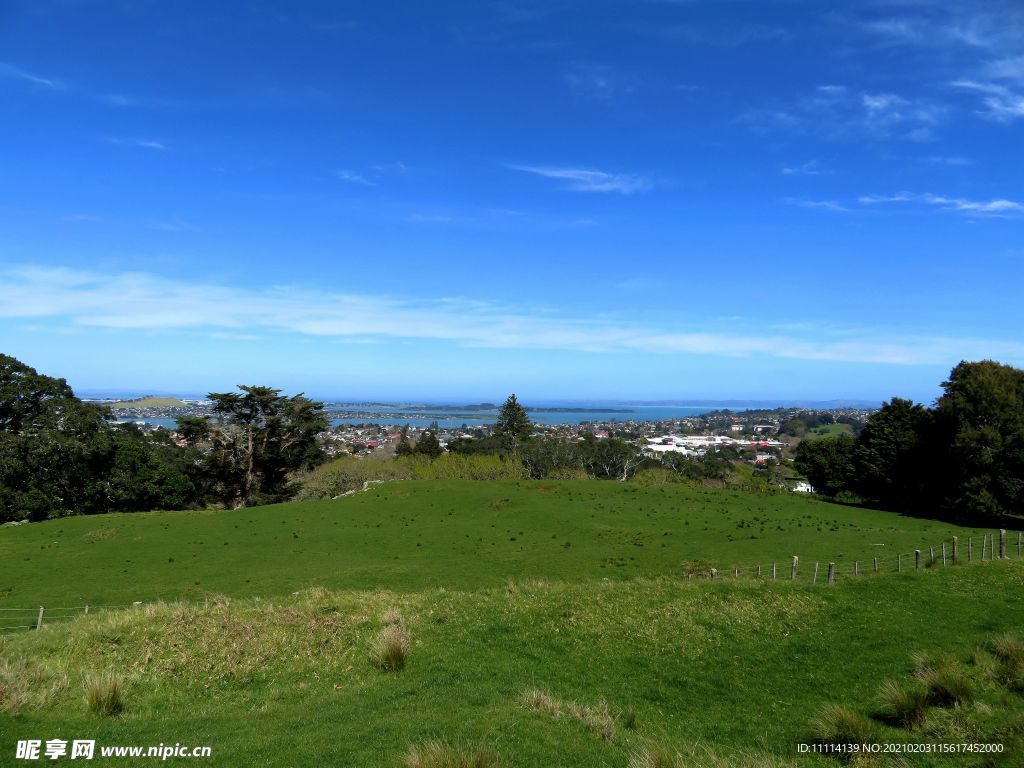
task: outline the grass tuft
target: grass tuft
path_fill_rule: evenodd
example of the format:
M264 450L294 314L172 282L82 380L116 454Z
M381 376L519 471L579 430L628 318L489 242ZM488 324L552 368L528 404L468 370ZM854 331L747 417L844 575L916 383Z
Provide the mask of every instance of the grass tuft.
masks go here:
M564 702L539 689L528 689L521 694L519 701L524 707L533 711L545 712L557 720L564 714L578 721L589 730L608 742L614 741L615 732L615 719L607 702L601 699L595 707L574 702Z
M1024 673L1024 641L1015 635L1007 633L994 638L991 644L991 650L997 661L995 672L996 680L1004 685L1021 686L1021 678Z
M966 672L953 663L946 662L933 665L920 666L915 676L925 685L927 703L934 706L943 707L960 707L972 701L974 695L972 683Z
M869 720L858 713L842 705L831 703L824 707L822 711L809 722L812 740L816 743L822 745L859 744L874 742L875 730Z
M378 634L371 651L371 663L383 671L392 672L400 671L404 668L410 645L408 633L404 626L397 624L389 624Z
M454 745L439 741L429 741L411 747L402 760L406 768L492 768L498 764L492 752L482 746Z
M927 712L928 700L928 691L918 686L909 686L903 685L893 680L888 680L881 685L878 695L879 710L879 717L886 723L905 728L912 729L920 727L924 721Z
M631 756L628 768L679 768L681 762L678 754L660 746L649 746Z
M112 673L103 673L87 676L85 682L86 702L88 711L92 714L101 717L108 717L116 715L122 712L124 708L123 699L123 682L120 677Z

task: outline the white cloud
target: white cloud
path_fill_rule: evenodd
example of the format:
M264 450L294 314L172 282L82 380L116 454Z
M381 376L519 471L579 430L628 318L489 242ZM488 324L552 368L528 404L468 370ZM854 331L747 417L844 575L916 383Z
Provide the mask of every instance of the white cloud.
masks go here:
M837 202L829 200L818 200L799 198L785 198L784 202L788 204L806 208L831 211L836 212L848 212L850 209Z
M106 139L111 144L163 151L167 149L166 145L159 141L149 139L110 137Z
M918 203L937 206L947 210L996 217L1003 217L1024 214L1024 203L1006 199L994 199L986 201L979 201L956 197L951 197L929 193L915 194L905 192L890 196L865 195L858 198L859 203L869 205L900 203Z
M782 175L793 176L807 176L826 175L832 172L823 168L817 160L813 160L797 165L784 167L781 171Z
M45 87L54 90L60 90L64 85L58 80L37 75L4 62L0 62L0 77L7 77L21 80Z
M364 176L354 171L343 169L335 170L335 175L339 180L351 183L369 186L375 186L374 182L370 181Z
M633 174L611 173L593 169L588 169L511 165L510 169L567 182L566 189L575 191L598 192L616 192L627 195L651 189L654 183L647 177Z
M0 272L0 318L38 323L47 318L65 328L259 335L269 333L287 333L336 341L391 339L398 341L441 340L469 347L575 350L597 353L620 352L778 358L861 363L916 364L945 364L970 357L990 357L1013 361L1024 360L1024 344L1015 341L933 337L895 337L891 330L823 332L812 328L805 331L742 333L712 330L701 317L675 327L646 327L633 321L618 322L550 311L528 311L467 299L418 300L350 293L330 293L287 286L255 290L134 273L104 274L57 268L27 267Z

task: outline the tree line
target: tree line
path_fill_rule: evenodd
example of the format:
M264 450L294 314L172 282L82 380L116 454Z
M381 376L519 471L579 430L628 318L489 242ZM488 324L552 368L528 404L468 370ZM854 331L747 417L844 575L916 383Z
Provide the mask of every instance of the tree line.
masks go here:
M1024 515L1024 371L995 361L963 362L953 368L940 396L932 409L897 397L887 402L869 419L856 438L849 436L805 440L796 447L795 466L820 493L843 500L862 500L871 505L922 516L955 519L980 520Z
M46 376L12 357L0 353L0 522L44 519L78 514L205 507L213 503L234 507L283 500L296 490L288 478L294 470L313 467L323 459L315 436L328 427L322 404L301 396L287 397L268 387L241 387L239 393L211 393L213 417L179 419L179 444L164 430L145 433L132 424L115 424L110 409L80 400L65 380Z

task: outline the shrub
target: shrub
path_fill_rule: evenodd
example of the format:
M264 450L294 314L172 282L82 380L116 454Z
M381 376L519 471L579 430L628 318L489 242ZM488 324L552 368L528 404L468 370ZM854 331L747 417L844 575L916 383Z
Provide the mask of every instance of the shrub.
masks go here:
M85 682L86 702L89 712L100 717L106 717L119 714L123 709L123 683L120 677L111 673L103 673L87 677Z
M422 744L412 746L402 760L407 768L491 768L497 764L494 755L483 746L452 745L439 741L428 741Z
M679 768L680 762L678 754L660 746L645 747L642 751L631 756L628 766L628 768Z
M882 720L896 726L913 729L919 727L923 722L926 714L928 702L928 694L926 690L918 686L904 686L893 680L889 680L882 684L878 694L880 709L879 715Z
M398 671L404 668L409 649L409 640L408 633L401 624L389 624L378 634L371 651L371 662L381 670L391 672Z

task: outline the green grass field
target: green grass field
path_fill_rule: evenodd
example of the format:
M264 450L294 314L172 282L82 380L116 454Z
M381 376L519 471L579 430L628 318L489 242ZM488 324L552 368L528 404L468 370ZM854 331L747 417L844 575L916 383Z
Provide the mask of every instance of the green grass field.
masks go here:
M847 706L872 740L883 742L1000 742L1003 755L911 756L899 763L878 757L878 766L1018 766L1024 762L1024 653L1008 675L995 654L997 637L1024 629L1024 561L980 562L980 531L788 495L760 495L675 485L647 487L598 481L534 482L400 481L332 501L294 503L234 511L93 516L0 528L0 606L146 604L45 624L43 630L0 632L0 764L12 763L17 739L95 739L100 745L211 745L214 766L574 767L647 768L839 766L833 758L797 755L796 744L815 737L811 723L831 702ZM930 702L916 731L880 721L877 691L887 679L914 687L915 653L926 653L971 694L956 708ZM976 538L975 563L892 573L893 555L938 544L954 535ZM699 561L725 571L777 559L781 579L686 580L683 564ZM433 741L486 751L493 763L402 761L410 748ZM86 682L105 673L123 681L123 712L101 717L86 706ZM403 669L382 671L374 647L389 632L406 649ZM843 566L838 584L809 583L815 559ZM848 565L881 556L888 572L854 578ZM801 578L787 580L789 556L801 555ZM130 765L138 759L95 759L97 765Z
M981 537L981 533L938 522L822 502L795 495L766 495L675 485L647 487L596 481L532 482L404 481L375 486L366 492L331 501L294 503L232 511L123 514L67 518L38 524L0 527L0 607L72 606L202 598L217 593L235 597L280 595L307 588L415 590L432 587L467 589L501 586L509 579L542 578L571 581L679 574L683 563L701 562L724 571L777 561L787 570L791 555L799 555L805 569L832 559L848 570L854 561L881 557L886 568L895 568L895 553L936 546L955 535Z
M168 408L183 407L187 404L177 398L171 397L150 396L133 400L113 402L109 407L114 410L141 408Z
M839 423L820 425L809 430L808 435L814 437L837 436L845 434L852 434L853 430L851 424Z
M812 737L808 724L828 703L841 703L866 718L876 709L875 694L886 679L911 680L914 652L946 654L968 680L974 699L962 708L929 707L923 726L912 732L871 721L873 737L884 742L999 741L1007 751L1001 756L913 757L900 764L877 759L872 765L1019 766L1024 732L1024 696L992 681L983 652L969 662L972 651L1002 633L1024 627L1024 564L1014 560L849 580L831 586L748 580L697 583L678 579L532 584L477 591L425 590L413 593L312 591L274 601L219 601L206 608L168 605L112 612L0 639L0 690L7 690L6 712L0 711L0 756L10 757L17 738L89 738L108 745L212 745L216 766L399 766L410 745L432 740L485 746L507 768L626 766L648 746L699 755L685 766L840 765L830 758L797 757L796 744ZM113 718L87 712L82 684L88 674L113 669L124 677L124 712ZM387 622L401 622L410 642L404 670L385 673L370 664L371 644ZM594 722L529 710L519 700L530 688L601 714L605 702L611 720Z

